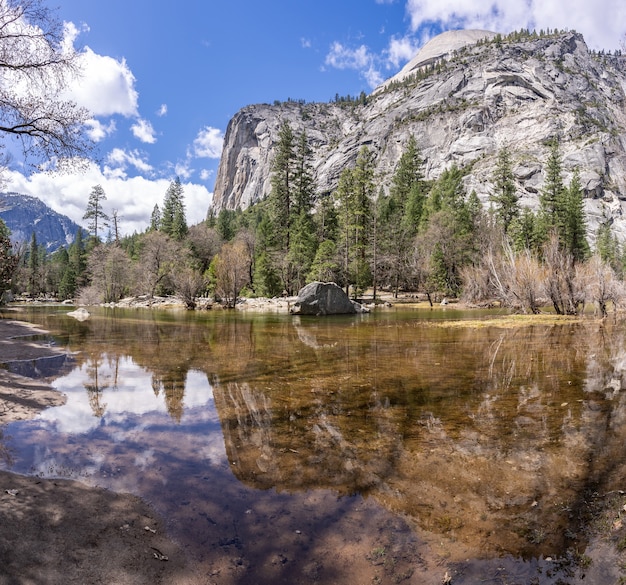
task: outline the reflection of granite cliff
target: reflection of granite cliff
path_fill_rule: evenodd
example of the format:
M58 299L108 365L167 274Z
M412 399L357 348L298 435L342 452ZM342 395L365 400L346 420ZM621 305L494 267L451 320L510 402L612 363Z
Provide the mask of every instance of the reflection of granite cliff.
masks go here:
M233 472L243 482L252 487L285 491L331 488L341 494L359 492L376 498L392 511L404 513L437 541L449 537L487 554L504 551L521 556L555 555L577 544L575 517L566 510L583 508L588 486L601 484L612 467L607 457L594 458L593 453L615 453L626 437L626 402L612 390L604 396L605 382L584 380L589 347L603 345L592 325L572 336L566 327L503 332L496 330L435 330L425 335L409 328L378 331L375 340L344 328L335 338L335 345L328 344L328 327L298 325L298 338L307 340L305 347L292 339L291 372L276 371L276 380L214 383L214 395ZM616 361L626 354L624 346L607 348ZM398 344L391 344L391 336L406 349L398 358ZM607 363L596 369L606 378ZM325 370L323 364L332 362L334 367Z

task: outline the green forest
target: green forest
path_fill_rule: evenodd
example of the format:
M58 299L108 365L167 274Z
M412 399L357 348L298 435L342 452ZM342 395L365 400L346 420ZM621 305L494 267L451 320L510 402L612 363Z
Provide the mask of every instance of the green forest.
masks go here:
M435 180L424 179L424 161L414 136L408 140L391 179L385 186L375 174L373 152L362 146L353 165L343 170L334 193L319 194L312 168L312 153L305 133L296 133L287 122L281 126L273 160L270 195L245 210L210 211L205 221L189 227L185 217L184 190L178 178L172 181L144 232L120 237L117 213L107 215L105 190L96 185L86 199L85 215L88 231L79 230L72 245L47 255L34 236L28 246L16 251L11 246L7 226L0 226L0 288L32 297L51 296L59 300L74 299L83 304L114 303L127 296L179 295L190 309L200 296L209 296L231 307L243 296L270 297L296 294L308 281L335 281L354 299L368 295L375 303L382 293L419 295L432 304L446 298L457 298L476 305L499 304L522 312L537 313L547 305L559 314L577 314L592 304L603 316L621 303L626 252L606 222L599 227L592 250L588 242L579 169L566 185L558 140L548 145L545 163L545 181L536 211L521 206L513 171L515 153L505 148L498 152L490 178L489 206L482 205L475 192L466 193L463 178L470 168L449 167Z

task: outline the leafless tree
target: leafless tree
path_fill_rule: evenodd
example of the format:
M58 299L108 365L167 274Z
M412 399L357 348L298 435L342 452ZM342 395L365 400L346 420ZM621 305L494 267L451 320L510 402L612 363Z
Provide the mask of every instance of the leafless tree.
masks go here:
M74 164L90 154L92 145L84 131L84 125L90 116L88 111L66 98L64 93L71 79L79 75L79 54L65 41L63 25L52 11L45 7L40 0L0 0L0 133L16 137L20 140L25 157L47 164L54 160L59 164L70 161Z
M194 309L196 305L196 298L206 285L206 281L199 271L187 266L175 271L172 276L172 281L176 292L181 298L188 309Z
M517 253L507 244L498 252L490 251L484 261L488 269L490 282L489 288L493 291L493 295L500 300L503 306L509 307L520 310L525 313L531 313L536 314L540 312L541 300L544 294L545 280L545 269L533 253L526 249Z
M576 314L580 305L584 304L584 287L578 277L577 265L572 255L562 248L557 233L551 233L543 249L544 262L546 269L546 291L557 314Z
M218 233L214 228L210 228L204 221L198 224L190 227L186 240L190 250L194 262L202 274L206 271L215 255L219 252L222 242Z
M97 294L101 302L117 302L129 292L131 281L131 262L125 251L117 243L106 245L99 245L94 248L89 257L88 268L91 278L91 287Z
M180 246L164 233L157 231L150 231L144 237L141 244L141 250L137 267L138 272L137 279L138 292L142 294L148 293L152 298L160 287L166 289L171 285L171 276L178 265L187 261Z
M593 255L582 267L582 277L588 297L592 302L596 303L599 311L603 318L608 315L608 303L611 301L616 309L624 297L624 283L617 278L612 268L597 255Z
M219 293L226 301L229 307L234 307L241 289L250 282L249 273L251 258L246 243L240 240L234 240L236 241L225 243L216 259L215 267L216 269L216 286Z

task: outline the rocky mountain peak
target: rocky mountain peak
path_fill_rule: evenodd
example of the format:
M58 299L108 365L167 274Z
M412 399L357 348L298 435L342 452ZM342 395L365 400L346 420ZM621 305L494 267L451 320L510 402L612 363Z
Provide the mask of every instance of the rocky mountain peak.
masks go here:
M0 217L11 231L11 240L18 247L28 245L34 232L38 244L45 247L48 252L53 252L62 246L68 246L74 239L79 226L67 217L54 211L38 198L17 193L0 193Z
M576 168L580 169L590 234L600 221L611 220L619 237L626 238L626 56L599 54L589 51L582 36L575 32L535 34L524 31L503 36L485 31L451 31L431 40L403 70L376 89L366 100L341 100L328 103L289 102L248 106L237 113L229 123L215 188L214 210L244 208L268 195L270 190L271 162L281 123L288 121L296 133L304 130L313 152L313 167L319 192L333 192L343 169L354 162L361 146L367 145L375 155L377 179L386 190L409 137L414 135L425 161L424 174L432 180L453 164L467 168L466 191L474 190L487 207L491 190L491 177L499 150L506 145L511 151L518 191L522 204L535 208L543 183L550 141L560 140L566 183Z
M469 45L472 45L483 39L490 40L496 37L497 33L483 30L454 30L444 32L436 36L425 44L418 52L413 59L406 64L399 72L381 85L375 92L385 88L390 84L394 82L401 82L421 69L429 66L435 64L442 59L451 59L457 51Z

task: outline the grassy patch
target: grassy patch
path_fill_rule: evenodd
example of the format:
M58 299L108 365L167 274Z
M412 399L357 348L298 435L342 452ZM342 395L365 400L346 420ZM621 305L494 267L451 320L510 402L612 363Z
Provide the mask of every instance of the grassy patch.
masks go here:
M577 323L583 322L585 319L580 316L570 316L550 314L541 314L537 315L511 315L492 317L483 319L469 320L451 320L433 321L425 323L420 322L420 327L423 323L429 326L444 328L484 328L488 327L515 328L536 325L559 325Z

